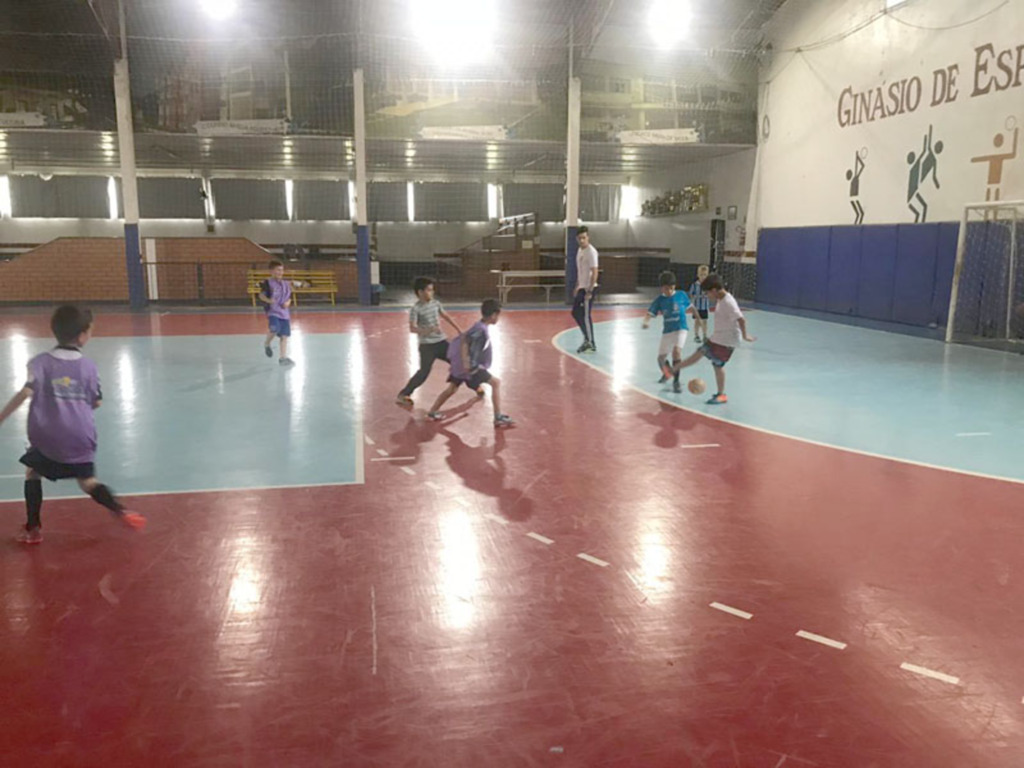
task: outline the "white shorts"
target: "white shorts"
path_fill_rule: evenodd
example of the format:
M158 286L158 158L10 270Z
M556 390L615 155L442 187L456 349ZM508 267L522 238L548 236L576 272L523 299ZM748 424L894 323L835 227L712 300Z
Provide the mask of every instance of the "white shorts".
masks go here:
M687 329L673 332L663 333L660 341L658 355L669 355L675 346L681 349L685 347L688 333Z

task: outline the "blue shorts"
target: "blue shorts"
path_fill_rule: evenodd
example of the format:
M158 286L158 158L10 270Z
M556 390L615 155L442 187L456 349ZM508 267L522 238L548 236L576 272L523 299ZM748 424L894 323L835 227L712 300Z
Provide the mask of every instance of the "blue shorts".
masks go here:
M290 337L291 335L290 320L272 316L268 316L268 324L269 332L279 337Z

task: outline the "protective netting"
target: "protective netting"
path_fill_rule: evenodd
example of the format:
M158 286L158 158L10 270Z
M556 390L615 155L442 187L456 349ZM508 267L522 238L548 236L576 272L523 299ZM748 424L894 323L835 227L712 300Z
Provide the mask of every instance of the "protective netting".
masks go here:
M1024 202L968 206L966 210L954 274L947 340L985 345L1000 348L1014 348L1024 344Z
M689 274L700 263L725 263L742 255L749 172L728 160L752 151L755 140L759 29L780 1L732 0L695 6L685 19L675 3L602 0L540 1L503 5L490 0L396 0L346 3L328 0L124 0L144 233L241 234L272 251L311 260L351 259L355 120L353 74L365 71L368 195L371 244L384 297L401 300L415 275L437 275L452 298L478 299L497 292L496 269L561 271L565 253L567 133L570 76L581 80L579 216L602 255L604 296L628 297L651 289L665 267ZM0 166L11 166L10 177L82 175L102 180L119 174L111 68L121 46L117 0L34 0L0 13ZM51 215L107 218L104 201L89 206L62 196ZM539 287L513 291L511 300L545 299L553 292Z

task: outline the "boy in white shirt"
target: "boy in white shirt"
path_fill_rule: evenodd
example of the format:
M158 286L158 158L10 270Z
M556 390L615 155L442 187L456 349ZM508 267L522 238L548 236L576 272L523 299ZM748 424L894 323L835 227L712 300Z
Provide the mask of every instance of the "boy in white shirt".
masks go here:
M728 399L725 392L725 374L724 367L741 341L751 343L757 340L748 335L745 319L734 297L725 288L719 276L712 274L702 282L701 287L704 292L717 301L714 317L714 330L699 350L686 359L675 364L675 372L695 364L701 357L705 357L713 364L717 387L717 393L706 402L713 405L728 403Z
M588 227L584 226L579 228L577 235L578 249L576 260L577 266L577 280L575 289L572 316L582 330L584 337L583 344L577 349L577 353L596 352L596 346L591 311L598 285L599 263L599 255L597 249L590 244Z

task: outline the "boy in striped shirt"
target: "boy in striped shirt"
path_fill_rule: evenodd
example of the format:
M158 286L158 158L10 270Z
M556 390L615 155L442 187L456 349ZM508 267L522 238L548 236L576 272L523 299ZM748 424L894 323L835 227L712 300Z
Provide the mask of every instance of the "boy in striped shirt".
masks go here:
M709 276L709 268L705 265L699 265L697 272L697 278L690 287L688 293L695 312L694 323L695 339L696 343L702 343L702 338L707 339L707 332L710 303L708 297L702 289L701 284Z
M413 405L412 393L426 381L436 360L448 361L449 342L440 325L442 319L455 329L456 333L461 335L462 331L459 325L445 312L442 305L435 297L435 284L433 278L419 277L413 281L413 288L418 300L410 310L409 321L409 331L419 337L419 353L420 367L398 394L396 404L407 408Z

